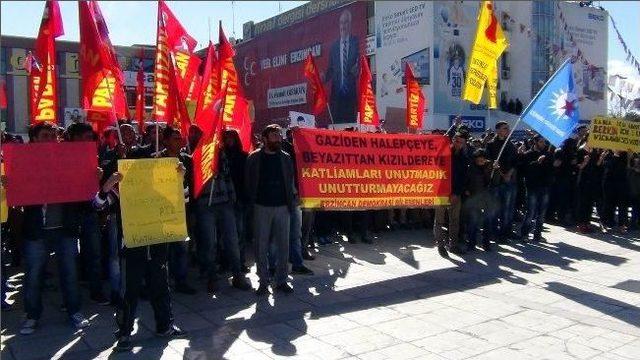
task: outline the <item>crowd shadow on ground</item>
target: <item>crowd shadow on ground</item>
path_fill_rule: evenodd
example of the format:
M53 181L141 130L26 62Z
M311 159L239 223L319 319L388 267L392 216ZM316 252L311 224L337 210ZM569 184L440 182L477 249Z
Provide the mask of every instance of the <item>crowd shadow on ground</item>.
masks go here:
M279 356L294 356L303 351L296 342L307 334L307 321L328 318L337 315L380 307L390 306L414 300L472 289L504 281L522 285L528 284L527 275L543 272L547 267L575 271L573 264L582 261L595 261L615 266L625 263L627 258L593 251L561 241L535 244L515 243L509 246L501 246L487 253L480 250L446 260L436 268L425 270L436 257L422 258L415 255L418 250L434 247L430 236L424 236L424 242L406 240L412 232L406 231L387 234L375 239L374 245L360 244L352 245L342 240L320 249L316 261L309 263L317 274L311 277L293 276L294 295L275 294L268 298L258 298L254 294L223 287L219 295L212 297L201 291L196 296L173 295L173 306L177 323L189 332L186 339L170 340L154 337L154 324L150 305L142 304L134 342L136 347L133 352L122 354L112 353L110 349L114 343L112 310L91 305L87 312L92 318L92 326L86 332L73 332L68 326L66 332L60 329L63 315L49 304L41 322L43 326L31 337L16 335L20 322L17 316L2 316L3 354L10 353L19 360L22 349L42 345L41 358L60 357L64 358L87 359L99 357L137 359L159 358L164 355L181 356L185 359L214 359L254 349L242 349L244 338ZM584 301L586 294L608 303L617 301L604 298L558 282L550 282L546 288L561 295L636 326L640 325L637 320L625 320L622 315L608 314L610 307L598 307L599 301ZM383 273L383 279L375 282L365 279L347 286L341 284L348 276L356 278L364 267ZM604 234L602 240L627 249L634 245L631 240L622 237L611 240ZM398 266L398 261L415 270L413 275L394 275L392 266ZM47 330L57 327L56 336L47 336ZM60 293L49 294L49 299L60 298ZM638 310L630 305L620 302L619 306ZM14 313L21 309L19 300Z

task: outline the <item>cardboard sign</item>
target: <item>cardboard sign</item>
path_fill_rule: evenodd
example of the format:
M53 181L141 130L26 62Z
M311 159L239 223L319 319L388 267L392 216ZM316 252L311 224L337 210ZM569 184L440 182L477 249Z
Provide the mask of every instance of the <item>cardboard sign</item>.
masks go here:
M597 117L592 120L588 140L588 145L593 148L610 149L612 150L640 152L640 123L618 119Z
M19 206L87 201L93 198L98 190L97 163L97 150L95 142L65 142L59 143L9 144L2 146L6 163L7 191L7 202L9 206Z
M299 128L293 132L302 207L329 210L353 210L409 207L415 208L448 205L451 188L451 159L450 142L447 137L434 135L378 134Z
M187 237L185 204L184 200L183 177L177 170L178 162L177 158L161 158L157 159L118 160L118 171L124 176L120 186L120 199L124 244L129 248L185 240Z

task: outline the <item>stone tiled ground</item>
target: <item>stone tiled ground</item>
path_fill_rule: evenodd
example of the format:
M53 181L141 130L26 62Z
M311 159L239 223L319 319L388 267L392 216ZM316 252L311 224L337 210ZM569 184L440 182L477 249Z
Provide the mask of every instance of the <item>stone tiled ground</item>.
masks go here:
M76 332L64 322L64 314L59 312L60 294L53 289L46 292L44 317L37 333L28 337L16 335L21 320L19 294L11 295L18 299L13 311L2 314L2 359L68 358L73 359L107 358L138 359L266 359L292 357L308 359L465 359L639 359L640 355L640 242L639 234L582 236L551 226L546 234L547 243L532 245L515 244L500 247L498 252L486 253L478 252L446 260L436 255L431 237L425 230L384 233L373 245L338 243L321 248L318 259L308 264L317 274L312 277L294 277L296 293L289 296L278 295L259 300L252 294L226 288L216 297L209 297L202 291L194 296L174 295L173 302L177 322L189 332L188 338L168 341L154 337L153 315L148 303L142 303L135 339L136 347L131 354L113 354L113 321L111 309L87 304L84 310L92 320L92 326L85 331ZM13 284L19 284L19 274L12 278ZM197 283L201 291L205 284Z

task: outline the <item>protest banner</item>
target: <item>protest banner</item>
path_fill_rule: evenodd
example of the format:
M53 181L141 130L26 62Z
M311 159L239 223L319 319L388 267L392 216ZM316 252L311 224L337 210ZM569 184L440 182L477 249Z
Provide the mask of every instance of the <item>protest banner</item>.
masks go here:
M300 195L303 208L315 208L329 210L357 210L408 207L426 207L442 205L448 205L451 188L451 156L449 139L443 136L427 135L359 133L355 132L300 128L293 131Z
M610 149L612 150L640 152L640 123L613 118L596 117L592 120L588 140L588 145L593 148Z
M187 238L186 219L183 186L183 177L177 170L178 162L177 158L161 158L157 159L118 160L118 171L124 176L120 186L120 201L124 243L126 247L130 248L177 241L182 241Z
M95 142L65 142L59 143L8 144L3 146L6 165L7 188L6 188L8 206L19 206L87 201L93 198L98 190L97 164L97 150Z

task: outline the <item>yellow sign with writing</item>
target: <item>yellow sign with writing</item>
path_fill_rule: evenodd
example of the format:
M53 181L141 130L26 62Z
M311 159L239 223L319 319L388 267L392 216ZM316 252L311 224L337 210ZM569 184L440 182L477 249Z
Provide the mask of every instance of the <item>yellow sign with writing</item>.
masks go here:
M178 160L174 158L161 158L157 159L118 160L118 171L124 176L120 186L120 197L124 244L129 248L169 242L182 241L187 238L186 219L183 184L183 176L178 170Z
M590 130L588 141L588 145L593 148L598 148L625 151L640 152L640 123L614 118L597 117L592 120Z
M0 223L4 223L7 221L8 217L8 208L6 200L6 192L4 186L3 187L1 183L0 186ZM0 176L4 175L4 164L0 165Z

